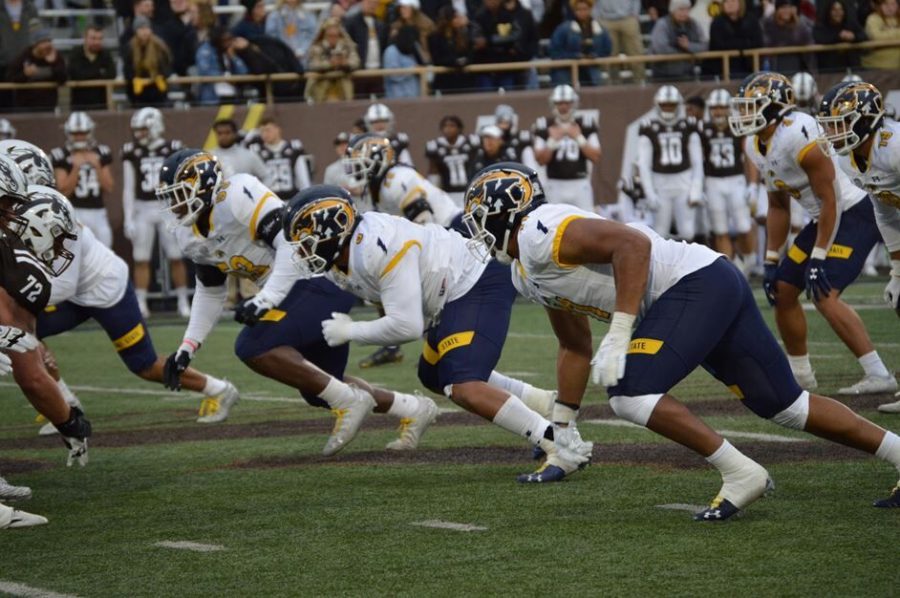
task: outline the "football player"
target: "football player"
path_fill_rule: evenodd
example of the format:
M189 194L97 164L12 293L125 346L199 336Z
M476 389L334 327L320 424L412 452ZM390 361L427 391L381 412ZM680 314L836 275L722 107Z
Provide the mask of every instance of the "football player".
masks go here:
M676 238L689 241L694 239L696 228L696 208L702 204L703 170L702 148L695 119L681 115L683 102L681 94L675 86L665 85L658 90L654 97L655 116L642 122L639 129L638 154L638 165L646 199L647 208L654 213L654 230L663 237L670 237L673 218L677 229Z
M520 476L519 480L528 483L559 481L589 461L592 444L581 441L574 427L555 427L540 414L549 412L553 394L493 373L506 336L515 292L509 281L508 269L495 262L486 264L469 253L466 239L458 233L432 223L419 226L401 217L375 212L360 215L344 188L316 185L291 200L283 218L284 234L308 276L323 276L362 299L383 304L385 316L373 321L353 321L347 313L337 312L321 323L324 338L330 347L347 347L348 341L383 345L417 340L425 331L426 341L419 363L419 380L433 392L443 394L459 405L524 438L547 453L547 462L537 473Z
M900 123L885 119L882 93L871 84L860 82L842 82L829 90L823 98L817 118L825 132L823 150L837 152L837 164L856 186L868 193L872 201L877 224L891 258L891 278L884 292L884 298L896 311L900 306ZM880 411L900 414L900 401L879 406Z
M112 234L104 201L104 195L112 193L115 185L111 166L113 159L112 152L108 146L97 143L94 137L95 123L85 112L73 112L66 121L64 129L67 140L64 146L52 149L50 153L55 173L56 187L63 195L69 198L76 211L77 218L92 230L99 241L109 248L112 244Z
M802 71L794 74L791 78L791 84L795 93L796 110L815 116L818 106L819 97L817 85L814 77L808 72Z
M594 209L594 196L591 183L592 167L600 162L601 150L596 123L586 116L576 114L580 97L570 85L558 85L552 91L549 101L553 116L549 121L546 117L539 117L533 127L535 159L546 168L548 190L552 188L554 201L575 205L590 211Z
M750 75L743 81L736 96L731 99L732 113L729 119L734 134L746 137L745 152L763 176L768 190L767 243L765 258L764 286L768 300L775 308L776 321L794 374L802 387L808 390L816 389L817 381L809 360L806 319L799 297L802 290L858 360L864 372L863 378L855 384L838 390L839 395L853 395L897 391L897 383L878 355L858 314L841 299L841 292L857 278L870 251L879 238L872 205L864 191L854 187L848 178L819 147L820 129L814 117L794 110L794 92L789 80L781 74L764 72ZM799 233L783 257L780 252L786 244L790 221L790 198L796 199L813 218Z
M510 269L517 291L544 307L559 342L558 373L558 402L579 406L589 378L606 387L612 409L620 418L646 427L700 454L721 473L723 485L709 507L693 516L698 521L726 520L762 496L771 483L766 469L740 452L671 395L669 390L700 365L722 382L755 414L791 429L799 429L872 454L893 464L900 474L900 438L862 418L837 401L802 390L794 379L783 352L763 319L745 277L725 257L701 245L665 240L644 224L623 225L571 206L547 203L536 173L520 164L497 164L476 175L467 191L466 222L474 231L473 237L497 257L514 262ZM611 324L593 358L589 317ZM900 489L894 489L890 497L876 502L875 507L900 507Z
M307 154L302 142L298 139L284 140L281 128L273 117L264 117L259 124L259 133L247 147L258 155L264 164L268 174L269 186L281 199L286 200L291 198L299 191L311 185L312 173L311 155Z
M437 417L436 403L424 397L375 389L362 380L343 376L348 356L347 348L329 348L322 336L321 323L334 312L347 313L356 300L324 279L298 281L289 246L280 233L284 202L252 175L236 174L226 178L213 154L186 148L169 157L163 165L158 196L177 222L176 237L183 251L196 265L197 282L189 322L179 349L168 358L163 372L166 386L177 389L181 386L180 377L222 314L228 273L262 285L258 294L241 302L235 309L235 320L248 325L240 332L234 348L237 355L251 370L297 389L311 405L333 409L337 423L322 453L330 457L350 442L373 409L401 419L401 437L388 445L389 449L404 450L415 449L423 432Z
M158 236L160 246L169 263L172 280L178 303L178 313L183 318L189 317L190 305L188 300L187 275L181 252L172 234L167 227L168 220L158 207L154 193L159 181L159 173L165 159L183 147L179 140L168 140L163 137L165 131L162 113L157 108L143 108L134 113L130 123L133 140L124 144L122 151L123 179L123 227L125 236L132 242L133 248L135 292L143 318L151 316L146 300L151 277L150 265L154 239Z
M363 121L366 128L366 132L379 134L388 138L398 162L411 166L415 166L409 149L409 139L406 133L395 132L395 120L393 112L384 104L376 103L369 106L363 117Z
M471 160L472 172L477 172L489 165L506 161L517 160L516 152L514 148L504 143L504 138L502 130L495 125L486 125L479 131L480 144L473 153Z
M502 103L496 107L494 114L494 123L503 133L504 148L510 148L516 153L516 160L536 168L540 167L534 157L533 138L530 129L518 129L518 115L512 107Z
M728 124L730 109L730 93L724 89L717 89L710 93L707 103L710 119L700 123L699 130L703 150L706 200L712 231L715 236L715 249L732 259L742 271L754 263L752 224L749 204L750 200L744 170L743 140L733 135ZM730 231L736 234L739 249L736 256L731 240Z
M458 207L462 209L463 198L470 173L470 163L473 153L479 144L476 136L470 136L463 133L464 128L462 120L458 116L448 115L442 118L440 122L441 136L426 143L425 155L429 162L429 180L448 194Z

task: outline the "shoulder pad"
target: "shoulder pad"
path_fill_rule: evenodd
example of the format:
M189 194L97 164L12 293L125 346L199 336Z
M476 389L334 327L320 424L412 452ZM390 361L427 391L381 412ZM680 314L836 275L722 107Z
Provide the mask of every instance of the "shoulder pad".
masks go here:
M547 126L547 121L546 117L542 116L536 119L533 127L535 130L546 129L548 125Z
M125 154L130 154L134 149L134 144L132 141L128 141L123 144L122 149L122 153Z
M433 139L426 142L425 150L427 154L436 152L438 144L436 139Z
M183 143L180 140L174 139L169 142L172 149L175 150L181 149L183 147Z
M407 144L409 143L409 139L407 134L403 132L398 132L395 137L397 141L403 144Z
M293 139L289 141L289 146L301 153L305 151L304 146L301 140L297 139Z

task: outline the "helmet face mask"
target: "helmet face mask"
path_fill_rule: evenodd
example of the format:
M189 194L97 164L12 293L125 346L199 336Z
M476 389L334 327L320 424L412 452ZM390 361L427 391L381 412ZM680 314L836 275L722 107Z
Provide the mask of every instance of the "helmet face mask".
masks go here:
M681 94L676 87L669 85L663 85L656 93L654 97L654 103L658 118L663 122L669 124L675 122L678 118L683 99Z
M17 139L0 141L0 154L6 155L13 159L25 176L29 185L40 185L55 188L56 184L55 175L50 160L44 151L29 142Z
M882 125L884 114L883 98L879 90L870 84L850 82L839 84L825 95L816 118L824 130L824 136L819 139L819 146L828 155L832 154L847 155L870 137Z
M94 140L93 136L95 125L93 120L84 112L73 112L67 120L64 126L64 131L66 135L68 148L73 151L77 151L90 149L94 144Z
M0 227L11 232L16 232L23 223L21 218L17 213L17 208L29 201L28 194L28 181L24 174L13 159L5 154L0 154Z
M736 96L731 99L731 114L728 121L734 136L745 136L757 133L771 125L778 123L784 115L794 108L795 104L793 87L787 78L777 73L764 72L750 75L743 81Z
M395 162L395 152L388 139L382 135L371 133L367 133L351 139L342 162L346 174L359 184L367 184L372 180L382 177Z
M29 186L29 201L16 207L16 212L19 218L12 231L23 243L46 267L50 273L57 277L67 270L74 259L74 254L65 247L66 240L78 240L77 227L74 218L74 211L68 200L56 190L43 186Z
M164 130L164 126L162 114L157 108L148 107L138 110L132 117L130 124L133 138L138 145L145 146L149 145L162 137Z
M332 268L349 241L362 218L357 212L347 192L339 187L316 185L301 192L290 202L283 220L283 233L293 250L292 259L296 267L309 276L317 276L325 273Z
M175 226L191 226L197 221L201 213L211 206L224 177L218 160L211 154L197 150L182 150L169 157L164 164L160 177L160 185L156 191L156 197L162 204L162 209L175 215Z
M379 133L386 135L392 134L394 127L394 114L386 104L377 103L369 106L364 116L364 121L368 132Z
M710 117L714 124L721 129L728 128L728 117L730 113L730 107L731 95L727 90L719 88L711 92L707 100L707 106Z
M559 85L553 88L550 98L550 103L554 117L561 122L569 122L573 120L579 105L579 97L574 88L569 85Z

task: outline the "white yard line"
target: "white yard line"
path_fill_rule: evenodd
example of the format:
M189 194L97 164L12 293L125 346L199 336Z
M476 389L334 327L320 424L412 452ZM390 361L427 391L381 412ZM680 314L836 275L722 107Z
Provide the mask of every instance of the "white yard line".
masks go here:
M424 520L426 521L413 522L410 524L415 526L464 532L481 531L487 531L488 527L478 526L473 524L461 523L457 523L438 520Z
M579 422L581 424L591 424L604 425L614 427L625 427L643 429L645 428L636 424L624 420L616 419L590 419Z
M656 505L657 508L670 510L687 511L693 513L701 511L707 508L707 506L682 503L672 503L670 504L666 504Z
M138 396L150 396L157 397L163 401L170 401L195 400L203 395L189 391L182 393L169 392L157 390L134 388L107 387L87 385L69 385L70 389L76 392L119 394ZM241 400L264 402L284 402L308 405L301 397L287 397L271 396L264 394L241 394ZM0 388L8 387L13 388L17 387L16 383L0 382Z
M63 594L51 591L33 587L23 584L0 580L0 593L23 597L34 598L77 598L77 596L70 594Z
M221 545L198 543L189 541L161 541L153 544L153 546L158 547L192 551L197 552L213 552L225 550L225 547Z
M736 438L742 438L770 442L784 442L788 443L797 442L803 442L803 439L774 434L747 432L727 430L718 430L718 433L725 436ZM594 424L615 427L620 427L644 429L643 427L624 420L614 419L590 419L579 422L583 424Z

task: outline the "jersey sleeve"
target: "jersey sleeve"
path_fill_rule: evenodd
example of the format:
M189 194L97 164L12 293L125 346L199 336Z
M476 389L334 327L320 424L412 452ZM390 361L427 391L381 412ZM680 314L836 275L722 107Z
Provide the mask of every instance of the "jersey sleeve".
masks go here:
M105 145L99 145L97 148L101 166L110 166L113 162L113 154L109 146Z
M426 142L425 151L425 156L430 160L436 161L438 156L437 155L438 146L436 140L430 140Z
M785 150L790 158L796 160L797 164L801 163L809 151L816 147L817 140L820 136L817 123L811 118L804 114L798 114L794 117L799 119L788 128L785 140Z
M48 304L51 292L51 282L48 274L37 258L22 246L12 242L6 238L0 240L0 273L4 289L18 304L36 316L43 311Z
M226 200L236 221L246 226L252 239L264 238L272 233L270 229L272 221L270 214L274 211L281 212L284 203L256 177L246 174L238 174L228 178L229 187Z
M54 169L62 169L68 172L72 167L70 158L62 147L52 149L50 155L52 165Z

